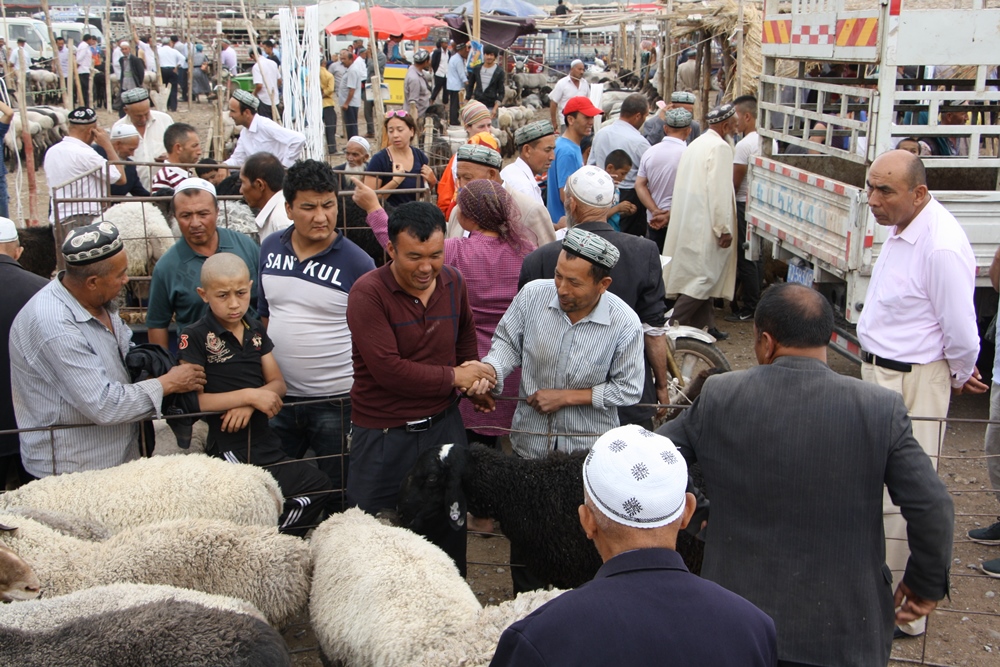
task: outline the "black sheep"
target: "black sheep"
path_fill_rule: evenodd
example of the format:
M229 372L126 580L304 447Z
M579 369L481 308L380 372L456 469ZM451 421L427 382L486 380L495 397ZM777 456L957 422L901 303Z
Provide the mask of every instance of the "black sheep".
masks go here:
M401 486L398 508L400 524L426 537L447 552L465 573L465 520L467 510L475 516L499 520L504 533L526 558L526 565L541 578L559 588L574 588L592 579L603 561L579 524L578 508L583 502L582 466L587 450L569 454L554 452L544 459L532 460L508 456L479 443L467 448L449 445L423 452ZM691 573L700 574L705 544L694 535L707 515L707 508L700 505L687 530L678 533L677 548ZM720 370L708 368L692 380L685 393L691 402L699 395L705 380ZM695 464L689 468L689 490L701 499L704 488L699 465Z
M23 249L19 262L23 268L44 278L50 279L56 271L57 261L55 240L52 227L49 223L41 226L22 228L18 229L19 242Z
M545 459L531 460L512 457L480 444L473 444L468 448L448 445L424 452L404 481L399 499L399 517L403 526L425 536L446 551L458 563L464 563L464 524L467 510L476 516L499 520L506 536L514 543L523 545L528 567L541 578L559 588L574 588L592 579L601 564L599 555L579 524L578 507L583 501L582 467L587 451L570 454L554 453Z

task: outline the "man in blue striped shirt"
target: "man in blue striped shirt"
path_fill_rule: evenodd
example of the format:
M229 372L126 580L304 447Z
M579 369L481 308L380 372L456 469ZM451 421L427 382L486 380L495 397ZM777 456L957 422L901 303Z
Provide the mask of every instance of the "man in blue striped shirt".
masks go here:
M497 380L494 396L502 391L503 381L515 367L522 367L520 398L513 420L512 445L516 454L525 458L543 458L554 450L569 452L590 448L598 436L619 425L617 407L636 403L640 399L644 382L643 333L639 319L626 303L606 290L611 283L610 272L620 256L616 247L596 234L575 228L566 235L556 268L554 280L535 280L523 287L496 328L490 352L482 361L495 368Z
M61 248L68 268L27 302L12 324L10 340L12 394L18 427L22 429L74 424L81 428L26 432L20 435L22 461L27 472L35 477L107 468L138 458L138 420L160 415L163 396L202 389L206 382L203 367L196 365L177 366L160 377L132 384L124 359L131 345L131 331L118 315L114 300L128 280L126 272L128 261L117 228L109 222L99 221L72 231Z

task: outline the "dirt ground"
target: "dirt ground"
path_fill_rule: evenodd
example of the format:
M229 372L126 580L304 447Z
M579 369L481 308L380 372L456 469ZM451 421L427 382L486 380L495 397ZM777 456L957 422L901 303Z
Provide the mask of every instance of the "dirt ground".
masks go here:
M955 542L951 597L943 601L930 620L928 632L924 638L894 642L893 650L894 664L918 663L954 666L995 667L1000 653L1000 579L992 579L978 570L981 561L1000 557L1000 549L972 543L966 536L967 530L992 523L1000 512L996 499L989 489L982 449L984 424L952 422L948 425L939 472L953 494L956 514ZM469 536L469 583L482 604L493 604L512 598L508 542L502 537L486 537ZM307 614L303 614L283 632L298 667L312 667L321 665L315 638L309 626ZM721 328L732 334L730 339L719 344L735 371L754 365L751 323L721 323ZM206 147L214 107L208 104L195 104L190 112L182 102L173 119L195 125ZM988 396L962 396L953 399L950 417L958 419L986 419L988 415ZM12 217L24 218L27 214L27 181L23 179L20 185L20 198L24 214L17 217L16 187L19 174L11 173L8 177ZM830 364L837 372L858 377L860 369L853 363L831 352ZM38 218L45 220L48 200L44 171L38 171ZM102 111L99 115L102 126L109 128L116 116Z

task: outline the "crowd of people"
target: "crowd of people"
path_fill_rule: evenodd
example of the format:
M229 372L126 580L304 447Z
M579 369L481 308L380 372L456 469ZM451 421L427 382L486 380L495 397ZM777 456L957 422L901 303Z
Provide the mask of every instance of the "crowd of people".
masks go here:
M691 664L886 665L894 632L913 635L948 591L954 511L936 469L942 437L936 425L907 416L946 417L950 394L987 392L975 362L980 349L972 300L976 264L959 223L929 194L920 158L901 149L878 156L868 173L869 206L890 234L876 263L857 334L864 349L863 381L837 375L825 364L834 312L820 293L792 283L761 290L761 268L739 249L746 232L746 166L760 151L756 99L747 95L710 111L705 128L694 128L691 94L678 92L654 112L642 93L625 97L619 117L592 133L599 110L582 92L581 70L553 93L552 116L516 130L517 158L505 166L489 129L497 110L495 53L469 74L462 45L413 60L425 89L414 102L384 115L381 151L357 131L364 81L379 61L360 43L331 64L332 88L348 134L343 165L301 158L304 137L271 121L262 92L233 91L229 116L245 129L227 162L202 164L197 130L153 109L143 87L123 89L121 119L106 133L85 106L70 114L70 135L47 154L45 168L66 181L127 157L157 165L106 169L119 191L167 193L181 236L153 268L146 319L150 345L177 352L180 363L157 377L135 381L128 372L132 333L118 315L115 299L128 280L123 238L94 202L62 202L52 213L69 226L61 251L67 269L48 282L20 270L15 224L0 218L0 268L15 296L0 309L11 380L1 427L27 429L3 441L1 472L20 481L120 464L140 456L137 421L163 416L166 396L210 415L207 454L268 467L286 498L280 530L302 536L326 514L352 505L372 513L395 506L401 483L421 453L444 444L485 443L527 460L588 449L579 522L605 562L595 581L546 605L504 633L493 664L658 663L658 655L683 655ZM740 280L742 300L727 319L753 321L756 368L709 378L693 407L654 432L657 404L669 403L667 319L727 338L715 325L716 299L732 300ZM423 103L443 90L469 137L439 179L414 143ZM219 190L230 169L239 171L240 193L257 214L256 238L219 226ZM356 205L390 261L380 265L337 227L339 209ZM673 550L680 529L706 539L703 580L691 577ZM708 525L688 525L696 510L686 466L698 462L711 497ZM547 585L528 568L512 568L516 593ZM969 537L1000 544L1000 523ZM990 426L986 450L997 453L1000 431ZM1000 460L990 460L991 479L1000 494ZM1000 417L999 389L993 386L992 417ZM419 195L437 187L436 206ZM1000 577L999 558L982 566ZM1000 250L990 275L998 286ZM274 88L264 65L262 89ZM467 85L474 100L458 104Z

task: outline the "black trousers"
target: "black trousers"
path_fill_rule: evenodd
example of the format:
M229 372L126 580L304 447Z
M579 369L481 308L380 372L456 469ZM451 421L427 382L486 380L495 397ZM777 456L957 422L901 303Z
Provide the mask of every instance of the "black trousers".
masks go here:
M164 85L169 85L173 84L170 89L170 93L167 102L167 111L177 111L177 105L178 89L177 78L175 68L171 67L161 67L161 75Z
M449 121L450 125L456 126L460 125L459 121L460 99L459 100L460 91L447 90L447 96L449 107Z
M656 243L661 254L662 254L667 230L667 225L659 229L654 229L649 227L647 222L646 237Z
M176 69L181 101L187 101L188 97L188 77L189 69L186 67Z
M364 116L366 124L366 135L369 139L375 136L374 127L374 100L369 98L366 87L362 87L362 96L364 111Z
M80 83L82 106L89 107L91 106L89 88L90 73L78 73Z
M746 242L748 225L746 215L746 202L737 202L738 237L734 241L737 246L737 282L742 285L742 295L740 301L741 310L754 311L759 301L762 276L761 265L757 262L746 258L744 244Z
M343 121L345 125L345 133L348 139L358 135L358 107L348 106L345 110L342 106L343 112Z
M272 105L265 104L261 101L258 106L257 114L269 119L273 119L272 114L273 110Z
M269 430L256 439L249 448L245 445L220 449L213 447L208 453L233 463L247 463L264 468L275 478L284 497L283 511L279 519L279 532L286 534L304 537L308 530L321 522L333 496L333 486L328 476L310 463L294 459L286 455L277 436Z
M333 155L336 151L336 139L337 121L336 106L323 107L323 120L325 128L325 132L328 154Z
M434 85L431 97L431 104L435 103L439 94L446 91L446 85L447 81L446 77L435 76L434 77ZM447 101L445 97L441 97L443 102Z
M632 202L636 207L635 213L629 216L621 214L619 220L620 231L626 233L641 237L646 235L647 227L647 212L634 189L626 189L622 188L620 191L620 202Z
M459 409L456 404L447 409L444 419L422 432L407 432L405 428L373 429L352 425L352 435L350 452L351 468L347 484L347 502L349 507L356 505L366 512L373 514L383 509L396 507L401 484L423 451L450 443L466 446L466 434Z
M14 480L14 484L12 488L17 488L36 479L24 469L19 450L9 455L0 456L0 490L5 489L8 477L13 474Z

